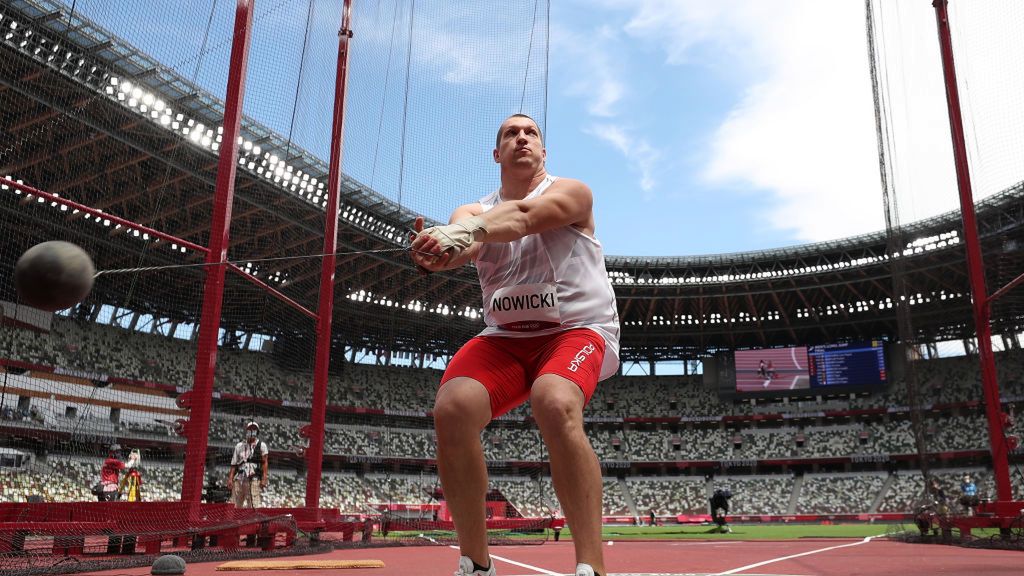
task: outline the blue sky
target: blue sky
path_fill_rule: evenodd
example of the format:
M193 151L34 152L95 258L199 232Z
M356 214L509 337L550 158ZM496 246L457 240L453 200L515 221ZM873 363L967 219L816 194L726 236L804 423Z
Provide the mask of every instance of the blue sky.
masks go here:
M686 255L750 250L834 239L879 230L884 224L862 1L650 0L564 0L553 3L549 169L589 181L598 196L598 234L610 254ZM903 222L928 217L958 207L933 10L928 2L884 2L876 6L886 67L883 77L891 105L890 127L896 139L892 154ZM1019 96L1024 85L1024 44L1012 27L1024 24L1024 3L997 0L983 3L954 2L950 11L977 199L1006 188L1024 178L1024 105Z
M546 142L551 173L583 179L596 193L597 233L609 255L688 255L743 251L833 239L882 229L883 219L862 0L552 0ZM409 101L403 99L409 3L404 0L357 0L345 170L388 196L441 220L457 205L481 197L497 185L497 169L489 159L496 123L517 108L525 68L531 87L523 111L543 110L541 53L526 51L531 26L523 19L534 3L467 0L457 3L421 0L416 5ZM932 11L929 2L884 2L880 10L896 147L893 154L905 222L956 208L957 201ZM978 198L1021 180L1024 133L1024 55L1018 31L1024 24L1024 2L953 3L962 79ZM283 133L289 127L307 0L257 0L258 19L246 111ZM109 0L79 0L77 8L168 65L184 63L199 50L209 1L189 0L148 9L143 17ZM295 131L296 141L325 159L338 0L313 0L314 40L310 43ZM222 1L199 83L221 97L228 49L223 42L233 3ZM404 106L410 111L404 148L400 129ZM178 72L191 77L192 65L185 63ZM197 25L182 29L183 16Z

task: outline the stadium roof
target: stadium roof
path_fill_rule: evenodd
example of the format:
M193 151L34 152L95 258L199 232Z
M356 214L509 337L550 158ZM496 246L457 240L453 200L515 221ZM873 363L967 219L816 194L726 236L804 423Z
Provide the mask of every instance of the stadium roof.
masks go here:
M207 245L219 144L220 100L98 26L79 18L65 36L66 12L53 0L14 0L1 6L0 117L9 147L0 157L0 172L38 188L201 245ZM679 257L612 256L606 259L623 326L623 358L675 359L696 357L718 349L896 337L895 306L913 306L915 330L926 340L968 338L974 333L958 213L952 213L904 226L902 239L892 245L884 232L807 245L742 253ZM473 268L421 277L401 251L403 233L415 214L352 179L344 178L340 233L336 276L336 342L355 347L446 354L480 330L480 293ZM319 259L313 258L266 262L267 257L320 254L327 165L252 119L244 119L229 259L302 305L314 309L319 287ZM202 255L183 246L166 246L138 230L99 222L12 190L1 190L0 206L18 249L2 252L7 267L26 246L49 239L55 217L62 220L67 235L96 255L99 270L201 262ZM1024 187L1019 185L978 204L990 289L1003 285L1023 268ZM117 275L98 285L93 300L118 305L127 293L146 295L133 301L134 309L184 322L195 322L199 307L194 274ZM309 331L311 324L252 312L251 300L227 298L222 325L248 331ZM995 329L1021 331L1021 306L996 306ZM893 260L906 271L908 300L893 297Z

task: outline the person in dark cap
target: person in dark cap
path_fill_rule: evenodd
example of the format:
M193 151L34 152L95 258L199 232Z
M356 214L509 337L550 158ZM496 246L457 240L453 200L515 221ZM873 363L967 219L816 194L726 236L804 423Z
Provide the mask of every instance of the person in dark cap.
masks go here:
M724 533L730 533L731 529L728 525L726 517L729 511L729 500L732 496L731 491L727 488L720 488L715 490L710 500L710 505L712 520L717 526L718 531Z

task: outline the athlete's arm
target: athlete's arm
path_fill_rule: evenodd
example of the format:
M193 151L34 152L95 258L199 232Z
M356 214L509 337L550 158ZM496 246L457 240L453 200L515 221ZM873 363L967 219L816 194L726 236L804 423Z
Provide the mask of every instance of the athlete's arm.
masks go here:
M483 233L476 233L475 238L477 242L509 242L533 234L556 228L573 225L589 232L593 199L592 192L585 183L572 179L558 179L541 195L532 199L503 202L491 210L478 215L482 221Z
M593 197L589 187L577 180L566 179L554 182L543 195L527 200L507 201L486 212L468 209L452 215L452 224L430 228L420 233L413 245L419 252L434 254L434 265L446 270L452 261L464 264L463 256L469 253L469 257L475 254L474 247L481 242L508 242L533 234L560 227L573 225L589 234L593 233L592 205Z

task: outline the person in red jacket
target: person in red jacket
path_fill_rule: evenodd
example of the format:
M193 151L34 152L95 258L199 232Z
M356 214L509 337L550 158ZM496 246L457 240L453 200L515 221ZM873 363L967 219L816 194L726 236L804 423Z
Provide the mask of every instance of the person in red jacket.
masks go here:
M97 497L99 501L112 501L118 498L119 479L120 473L126 466L118 457L121 447L116 444L112 444L108 452L108 457L104 462L100 472L100 485Z

